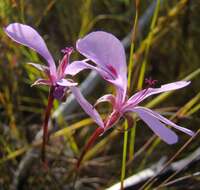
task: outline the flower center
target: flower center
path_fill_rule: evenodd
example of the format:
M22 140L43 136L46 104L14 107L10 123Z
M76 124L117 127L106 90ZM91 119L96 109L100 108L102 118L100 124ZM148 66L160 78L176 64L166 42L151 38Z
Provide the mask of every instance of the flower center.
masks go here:
M143 90L143 94L142 92L141 94L136 100L137 103L139 101L140 103L141 99L143 99L145 97L148 92L148 89L151 87L155 86L155 85L157 81L158 80L154 80L150 77L145 79L145 84L147 84L146 88Z

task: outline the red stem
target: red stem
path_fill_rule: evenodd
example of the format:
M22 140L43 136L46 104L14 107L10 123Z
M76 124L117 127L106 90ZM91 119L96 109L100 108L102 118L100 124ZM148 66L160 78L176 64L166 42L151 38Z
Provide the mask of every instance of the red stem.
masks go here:
M44 121L43 130L43 136L42 149L41 156L42 154L41 158L44 163L46 160L46 153L45 155L46 150L46 146L48 139L48 124L50 116L51 110L53 106L53 104L54 96L53 98L54 87L51 87L49 93L48 99L48 103L46 108Z
M85 154L88 150L94 143L99 136L104 132L104 129L99 127L100 128L98 128L94 131L92 135L89 139L83 150L79 159L78 160L77 165L77 169L79 169L81 162L82 161L84 156L85 156Z

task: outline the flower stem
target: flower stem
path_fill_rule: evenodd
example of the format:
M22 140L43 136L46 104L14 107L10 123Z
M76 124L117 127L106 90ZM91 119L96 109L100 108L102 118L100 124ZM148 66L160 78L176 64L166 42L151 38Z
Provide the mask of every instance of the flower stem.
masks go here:
M51 110L53 106L53 104L54 96L53 98L54 87L51 87L49 93L48 99L48 103L46 108L44 121L43 130L43 141L42 145L41 158L44 163L46 160L46 153L45 155L46 150L46 146L48 139L48 123L50 116Z
M97 128L89 139L82 152L80 157L79 158L76 167L77 165L77 169L79 169L81 162L82 161L85 154L88 150L93 144L96 140L104 131L104 129L99 127L100 128Z

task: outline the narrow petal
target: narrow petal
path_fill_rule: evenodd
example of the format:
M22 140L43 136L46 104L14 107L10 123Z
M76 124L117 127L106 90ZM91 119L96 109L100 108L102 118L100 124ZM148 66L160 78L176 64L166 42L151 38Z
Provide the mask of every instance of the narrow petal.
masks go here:
M128 111L131 111L136 112L143 121L151 128L153 132L157 135L164 141L169 144L173 144L177 142L178 141L178 137L172 130L168 128L155 117L150 113L140 107L136 107Z
M64 78L65 74L65 70L66 70L68 63L69 65L70 56L73 51L73 49L71 46L70 48L66 47L66 48L60 51L63 53L64 53L64 55L61 61L59 61L59 64L57 70L57 74L59 79Z
M52 84L50 80L44 79L39 79L35 81L31 86L40 85L46 85L51 86Z
M82 39L78 39L76 46L77 46L77 50L86 57L96 63L99 68L107 73L107 76L103 76L103 78L106 78L115 85L115 80L119 78L117 85L120 85L123 90L126 91L127 85L127 69L125 53L122 43L113 35L109 33L101 31L96 31L98 32L93 32L89 34Z
M179 81L171 83L170 83L163 85L159 88L150 88L142 90L138 92L131 97L129 99L127 103L133 106L134 106L138 104L142 101L148 97L152 95L157 94L164 92L175 90L182 88L190 84L190 81Z
M46 66L40 64L29 62L27 64L32 66L41 71L47 73L49 72L49 68Z
M121 87L118 86L116 93L116 106L120 108L122 107L126 98L127 94L126 95L126 90L121 88Z
M182 88L190 84L190 81L179 81L171 83L170 83L163 85L159 88L152 88L148 95L149 96L155 94L157 94L163 92L175 90Z
M151 110L147 108L141 107L137 107L137 109L141 109L146 112L147 112L153 116L154 117L158 119L167 125L171 126L191 136L195 135L194 134L194 132L188 129L177 125L171 121L159 114L158 113Z
M67 87L71 86L75 86L79 84L72 81L66 79L62 79L58 81L57 84L61 86L66 86Z
M75 97L77 101L85 112L101 127L104 128L104 124L98 112L93 107L83 96L80 91L77 87L70 87L70 89Z
M68 65L65 71L65 74L71 75L73 76L85 69L88 69L97 70L97 68L87 63L83 60L84 61L75 61Z
M49 51L48 50L46 45L44 41L40 35L38 34L36 30L31 27L30 26L18 23L15 23L8 25L4 30L9 37L13 40L34 50L40 54L44 59L46 59L49 64L51 75L56 76L56 68L55 63Z
M112 104L113 107L115 104L115 97L111 94L107 94L103 96L98 99L94 105L94 108L96 106L100 103L104 102L108 102Z

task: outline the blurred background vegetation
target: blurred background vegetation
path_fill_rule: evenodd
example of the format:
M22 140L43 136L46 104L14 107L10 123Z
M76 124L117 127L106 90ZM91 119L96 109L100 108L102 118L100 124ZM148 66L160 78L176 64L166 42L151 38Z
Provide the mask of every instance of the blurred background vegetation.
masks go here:
M75 46L76 40L91 31L102 30L110 32L122 40L132 31L135 14L135 1L127 0L36 0L0 0L0 111L0 189L11 189L18 183L18 189L69 189L69 185L73 183L74 175L74 165L86 141L96 126L87 117L80 108L69 115L62 114L52 123L54 130L47 151L50 168L47 172L43 167L39 157L37 157L25 167L24 174L16 175L15 171L19 172L19 167L28 151L32 148L35 137L41 128L47 99L48 89L44 87L30 87L34 80L42 74L26 64L28 62L44 63L42 59L36 53L25 47L19 45L10 40L2 29L10 23L16 22L25 23L33 27L42 35L57 62L62 56L60 50L67 46ZM135 58L134 67L129 70L132 74L130 89L130 95L139 89L140 78L142 65L146 62L144 72L145 77L151 76L159 81L158 85L186 78L192 80L192 84L186 88L158 99L152 98L148 100L148 107L154 107L168 117L173 119L183 126L197 131L200 123L199 113L200 91L199 85L200 55L200 31L199 16L200 2L189 0L176 0L172 1L164 0L160 4L158 15L156 19L156 24L152 27L152 19L146 24L144 29L136 34L134 58ZM123 144L123 130L121 122L117 128L106 133L88 153L84 162L77 181L77 189L103 189L120 180L120 173ZM169 146L155 139L150 144L127 168L126 176L132 175L156 162L163 156L170 158L176 153L189 137L179 132L180 140L178 144ZM137 124L135 149L136 153L152 137L152 133L140 120ZM95 99L108 92L114 90L102 81L87 98L93 104ZM139 4L139 20L153 2L152 0L141 0ZM179 155L179 159L189 154L199 146L199 140L197 136L192 143L183 153ZM104 104L98 108L101 113L108 113L110 108ZM80 83L87 77L88 73L79 75L74 79ZM200 179L194 177L191 188L197 189ZM198 170L199 165L186 172L192 173ZM54 102L54 111L59 107L60 102ZM74 53L71 60L78 58L78 54ZM129 48L127 48L127 63L129 55ZM174 189L181 188L174 185ZM127 158L130 162L131 155ZM180 176L187 175L183 172ZM131 148L130 144L129 153Z

